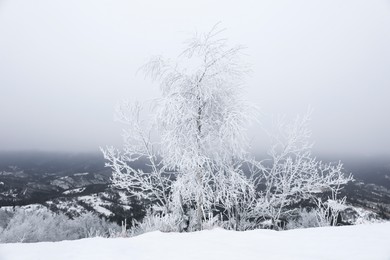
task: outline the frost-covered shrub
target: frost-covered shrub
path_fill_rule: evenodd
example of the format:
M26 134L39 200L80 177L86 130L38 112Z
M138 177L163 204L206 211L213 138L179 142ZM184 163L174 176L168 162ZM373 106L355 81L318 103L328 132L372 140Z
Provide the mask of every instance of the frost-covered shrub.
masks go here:
M229 225L229 223L224 222L220 219L223 218L219 215L214 216L214 218L210 213L208 217L208 218L204 220L204 221L202 225L204 229L212 229L217 227L221 227L227 229L228 229Z
M0 231L5 228L12 217L13 216L12 212L5 210L1 210L0 208Z
M328 226L330 224L322 218L321 217L321 212L317 209L310 209L312 210L304 209L300 209L302 210L298 211L298 215L293 218L289 219L287 225L286 224L286 229L307 228L324 226Z
M50 241L56 241L66 239L76 239L76 236L68 233L68 229L64 228L67 221L67 217L63 215L53 215L49 210L29 211L19 209L15 211L13 218L11 218L3 232L0 236L1 242L27 242Z
M139 235L145 233L154 231L171 232L180 232L184 221L186 221L174 214L152 214L149 212L144 218L141 222L134 220L133 222L133 226L130 231L131 236Z
M17 209L0 234L0 242L31 242L50 241L71 240L95 236L108 236L113 233L120 231L120 227L115 224L106 221L91 213L88 213L74 219L69 219L65 214L56 214L44 208L32 211L27 211L23 209Z
M120 233L121 230L119 226L116 224L105 220L92 213L86 213L75 219L70 221L71 222L71 226L74 232L75 233L82 237L105 236L103 237L112 236L117 236L114 234Z
M299 210L297 214L295 214L293 218L290 218L286 227L287 229L302 228L316 227L329 226L334 226L338 225L341 221L341 217L340 213L348 207L345 205L346 197L342 199L337 199L337 197L334 193L331 200L329 197L328 200L324 202L319 198L315 198L316 207L312 209L303 209Z

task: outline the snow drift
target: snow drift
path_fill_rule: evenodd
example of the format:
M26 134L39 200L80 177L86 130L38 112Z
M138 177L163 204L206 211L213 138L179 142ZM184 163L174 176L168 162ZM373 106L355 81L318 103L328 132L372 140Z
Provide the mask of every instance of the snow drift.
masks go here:
M222 259L226 260L233 259L311 259L368 259L372 260L381 259L390 259L390 222L377 224L369 224L353 226L313 228L309 229L299 229L287 231L257 230L241 232L217 229L188 233L171 233L153 232L131 238L93 238L71 241L34 243L28 244L0 244L0 260L43 260L47 259L66 260L102 260L113 259L117 260L126 259L167 259L171 260L178 259Z

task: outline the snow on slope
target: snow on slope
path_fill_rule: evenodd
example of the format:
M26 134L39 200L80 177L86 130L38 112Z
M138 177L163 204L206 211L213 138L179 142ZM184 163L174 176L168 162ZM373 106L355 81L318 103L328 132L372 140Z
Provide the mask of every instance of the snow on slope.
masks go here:
M114 239L98 238L93 238L71 241L34 243L30 244L0 244L0 260L47 260L51 259L62 260L104 260L113 259L117 260L128 259L136 260L149 259L168 260L183 259L221 259L225 260L236 259L248 260L255 259L322 259L326 260L335 259L349 259L390 260L390 222L386 223L338 227L329 227L295 230L278 232L269 230L258 230L242 232L229 231L217 229L191 233L168 233L154 232L131 238L118 238Z
M108 202L106 202L101 199L98 195L99 194L93 194L91 195L82 196L78 197L79 202L80 201L83 201L92 206L96 212L97 212L106 216L109 216L114 214L111 211L104 207L104 206L108 206L111 204Z

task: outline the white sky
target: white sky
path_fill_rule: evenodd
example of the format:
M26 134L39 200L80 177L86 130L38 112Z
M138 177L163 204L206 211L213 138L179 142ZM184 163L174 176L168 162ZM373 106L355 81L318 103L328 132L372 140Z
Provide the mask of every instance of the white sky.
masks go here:
M227 29L224 35L234 44L246 45L247 60L252 66L252 73L247 79L247 98L259 106L267 114L285 114L292 116L298 113L304 113L309 105L314 109L312 124L313 136L318 152L329 153L390 154L390 1L337 0L319 1L315 0L265 1L222 1L138 0L128 1L78 0L54 1L0 0L0 150L15 150L24 149L93 151L106 144L121 145L120 125L113 122L114 105L123 99L144 101L158 96L158 87L135 72L151 55L160 54L173 58L182 51L182 42L194 32L206 32L217 22ZM249 131L254 148L262 149L266 143L264 134L256 124Z

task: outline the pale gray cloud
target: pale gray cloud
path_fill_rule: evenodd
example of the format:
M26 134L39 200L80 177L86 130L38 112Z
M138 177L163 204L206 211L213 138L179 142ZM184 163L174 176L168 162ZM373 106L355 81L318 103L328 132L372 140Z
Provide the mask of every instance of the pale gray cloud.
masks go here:
M155 1L75 1L21 1L2 0L0 4L0 150L15 149L94 150L100 145L120 144L120 126L113 122L113 109L116 103L125 98L132 100L147 100L158 96L158 87L135 72L153 53L173 57L181 50L183 40L196 30L200 32L206 31L219 20L226 29L225 35L234 43L246 45L247 60L252 66L252 73L247 80L247 98L261 107L264 112L270 114L284 113L289 116L304 112L310 104L314 109L312 127L317 150L332 153L346 152L363 154L390 153L390 120L388 114L390 110L390 8L389 1L366 1L360 0L338 1L205 1ZM257 125L250 128L255 146L261 149L266 137Z

